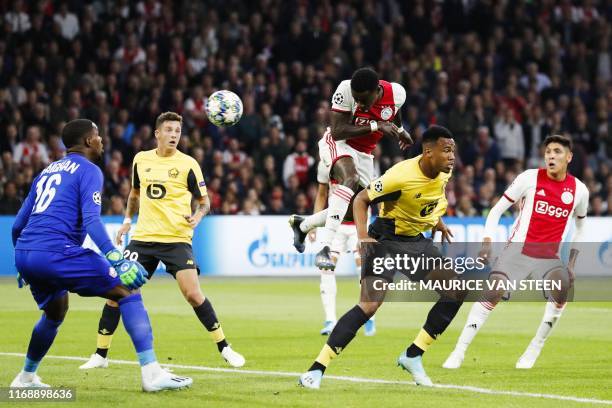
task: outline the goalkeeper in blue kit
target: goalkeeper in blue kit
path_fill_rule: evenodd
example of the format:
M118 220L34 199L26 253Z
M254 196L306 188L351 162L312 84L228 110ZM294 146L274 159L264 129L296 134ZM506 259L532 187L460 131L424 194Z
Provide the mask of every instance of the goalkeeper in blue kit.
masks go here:
M43 313L32 332L23 369L11 383L11 387L48 387L37 374L38 366L51 346L68 309L68 291L84 296L98 296L118 302L122 319L136 350L142 373L142 389L148 392L189 387L193 379L171 374L161 368L154 354L152 328L140 294L132 291L145 283L145 269L137 262L124 259L122 253L114 247L100 219L103 178L102 171L93 163L103 155L103 145L96 124L86 119L77 119L66 124L62 131L62 140L67 149L66 157L52 163L37 176L28 195L15 220L12 231L19 285L29 284L32 295ZM105 257L81 246L88 233Z

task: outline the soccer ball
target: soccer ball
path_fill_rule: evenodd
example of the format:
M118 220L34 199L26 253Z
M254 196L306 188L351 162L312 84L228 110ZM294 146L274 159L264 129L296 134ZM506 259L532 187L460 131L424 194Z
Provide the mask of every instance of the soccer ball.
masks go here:
M216 92L215 92L209 97L205 108L209 121L213 124L219 127L227 127L235 125L241 118L243 111L243 105L239 96L231 91L225 90L221 90Z

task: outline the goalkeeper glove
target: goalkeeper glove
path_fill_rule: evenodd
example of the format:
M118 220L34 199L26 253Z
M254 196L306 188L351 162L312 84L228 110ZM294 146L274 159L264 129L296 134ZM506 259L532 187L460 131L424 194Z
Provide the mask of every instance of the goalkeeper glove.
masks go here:
M126 261L123 256L122 252L116 249L112 249L112 250L105 254L106 258L112 266L116 269L121 264Z
M119 277L124 285L130 289L137 289L146 283L145 276L147 275L146 271L142 265L136 261L126 260L118 249L113 249L106 254L106 258L119 275Z
M146 277L146 271L140 263L136 261L129 261L125 260L117 269L121 280L124 285L130 289L135 289L139 288L146 283L145 275Z

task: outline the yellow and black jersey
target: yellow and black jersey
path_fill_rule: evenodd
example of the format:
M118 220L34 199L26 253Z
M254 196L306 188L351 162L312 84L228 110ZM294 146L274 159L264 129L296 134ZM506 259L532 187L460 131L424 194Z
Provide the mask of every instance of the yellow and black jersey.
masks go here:
M416 236L430 229L437 224L440 217L445 214L448 204L445 194L445 187L452 174L440 172L436 179L431 179L424 175L419 166L422 155L406 160L393 166L377 179L371 182L367 189L368 195L372 203L382 203L377 223L378 228L382 226L384 234L407 236Z
M139 216L132 239L140 241L167 243L182 242L191 243L193 231L184 217L192 214L191 204L192 197L197 199L207 195L207 191L202 172L198 163L191 157L179 151L169 157L159 157L155 149L138 153L134 158L132 169L132 188L140 190Z

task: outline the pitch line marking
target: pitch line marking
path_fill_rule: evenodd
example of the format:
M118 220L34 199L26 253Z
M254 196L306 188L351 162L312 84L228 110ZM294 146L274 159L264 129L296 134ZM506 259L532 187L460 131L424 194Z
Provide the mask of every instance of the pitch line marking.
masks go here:
M497 390L465 385L443 384L434 384L433 388L459 390L482 394L497 395L504 395L531 398L538 398L594 404L612 405L612 400L607 400L550 394L513 391ZM234 373L267 376L292 377L297 379L302 373L291 372L252 370L211 367L201 366L159 363L162 367L212 372ZM359 383L398 385L416 385L412 381L390 380L344 376L325 375L326 379ZM72 356L58 356L48 355L44 358L85 362L89 360L88 358ZM109 359L109 363L128 365L138 365L137 361L119 360ZM0 356L13 357L25 357L25 353L0 352Z

